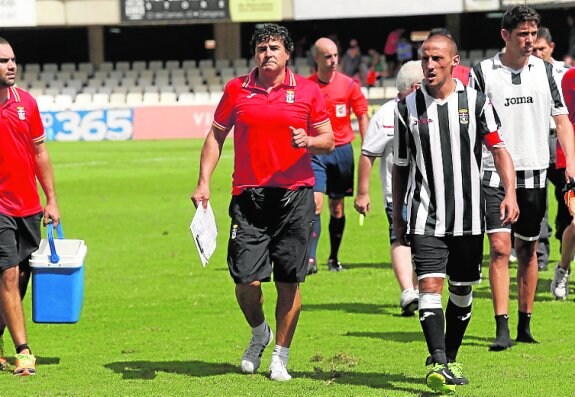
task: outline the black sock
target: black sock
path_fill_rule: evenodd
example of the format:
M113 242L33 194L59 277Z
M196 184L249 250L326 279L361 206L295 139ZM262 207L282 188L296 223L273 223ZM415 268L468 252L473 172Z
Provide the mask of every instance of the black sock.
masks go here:
M516 340L520 342L531 343L539 343L531 336L530 325L531 313L529 313L518 311L519 319L517 329L517 336Z
M338 259L338 254L345 226L345 215L341 218L330 217L329 228L331 248L330 257L328 258L336 260Z
M445 354L445 334L444 330L445 326L444 313L442 308L435 309L419 309L420 319L420 323L425 337L429 352L432 357L432 362L446 364L447 362Z
M510 339L510 335L508 323L509 316L507 314L503 314L501 315L497 315L495 316L496 326L496 338L503 337L503 338L508 337L506 338Z
M461 345L467 327L470 321L472 305L465 307L460 307L456 305L449 298L445 313L446 328L445 337L446 354L448 361L455 361L457 356L458 350Z

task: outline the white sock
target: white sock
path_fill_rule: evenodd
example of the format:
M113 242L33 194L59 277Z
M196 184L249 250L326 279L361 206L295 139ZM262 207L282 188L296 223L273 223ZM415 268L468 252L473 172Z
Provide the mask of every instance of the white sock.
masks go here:
M266 321L264 320L261 324L256 327L252 328L252 333L257 339L264 340L269 334L269 326L268 326Z
M272 360L280 358L279 359L285 364L283 365L287 366L289 354L289 348L280 346L281 345L275 345L274 350L272 353Z

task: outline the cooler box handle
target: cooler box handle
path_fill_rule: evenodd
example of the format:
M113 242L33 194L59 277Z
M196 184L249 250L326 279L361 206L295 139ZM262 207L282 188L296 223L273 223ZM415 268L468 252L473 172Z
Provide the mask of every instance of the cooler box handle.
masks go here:
M50 262L54 264L59 262L60 258L56 251L54 240L53 229L54 227L51 221L47 226L47 234L49 246L51 252L49 258ZM63 231L61 221L56 228L57 235L58 239L64 239Z

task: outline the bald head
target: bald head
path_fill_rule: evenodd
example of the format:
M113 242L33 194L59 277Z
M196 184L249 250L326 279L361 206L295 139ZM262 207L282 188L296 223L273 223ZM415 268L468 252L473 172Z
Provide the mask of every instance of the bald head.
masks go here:
M457 53L457 45L453 38L449 35L444 33L432 33L423 43L422 48L427 44L429 48L429 46L438 46L447 49L450 56L455 56Z
M318 74L321 80L326 81L330 80L325 80L329 74L334 73L336 70L338 62L338 49L336 44L329 38L322 37L315 42L312 48L312 54L316 63L317 63Z

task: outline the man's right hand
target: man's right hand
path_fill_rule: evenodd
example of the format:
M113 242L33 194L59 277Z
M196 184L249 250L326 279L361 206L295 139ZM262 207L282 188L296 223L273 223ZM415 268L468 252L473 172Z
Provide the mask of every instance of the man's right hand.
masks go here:
M354 204L354 209L361 214L366 215L370 210L370 199L369 194L358 194L355 199Z
M191 199L193 202L196 208L198 207L201 202L203 208L207 208L208 202L210 198L210 191L209 186L205 185L198 185L198 186L193 194L192 193Z
M408 246L410 245L406 237L407 227L405 220L401 217L401 218L393 220L393 227L394 233L396 236L399 243L404 246Z

